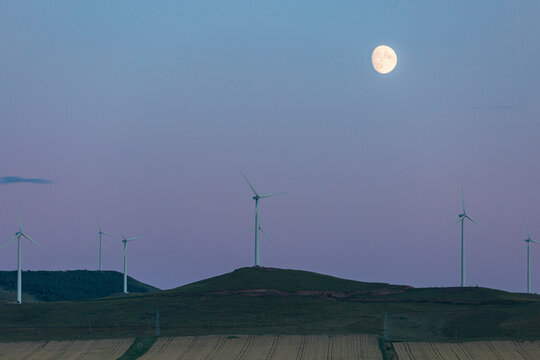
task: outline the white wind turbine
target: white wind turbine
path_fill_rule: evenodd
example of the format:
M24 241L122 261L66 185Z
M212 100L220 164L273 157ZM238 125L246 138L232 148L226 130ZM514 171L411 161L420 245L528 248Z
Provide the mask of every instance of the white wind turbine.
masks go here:
M2 248L6 246L12 242L17 239L18 252L17 261L17 303L22 303L22 288L21 265L21 236L29 240L35 244L41 247L39 244L23 232L22 225L22 211L19 203L19 231L16 232L14 237L3 245Z
M461 223L461 287L466 286L465 275L465 260L464 227L465 219L467 219L479 226L489 231L486 227L482 225L472 218L466 213L465 200L464 198L463 183L461 183L462 201L462 213L458 215L458 221L453 224L445 232L449 230L459 223Z
M123 292L127 294L128 293L127 288L127 243L134 240L138 239L141 237L126 238L120 231L120 234L123 240L122 241L124 245L123 246L123 266L124 284L124 288Z
M534 240L532 240L526 223L525 220L524 216L522 214L524 224L527 234L527 239L523 240L526 242L527 256L527 293L530 293L531 286L530 275L530 243L532 242L538 244L538 242Z
M102 229L96 217L96 222L98 226L99 232L98 230L99 244L99 271L102 271L102 236L105 235L112 235L112 234L102 231Z
M258 194L245 175L240 171L242 176L248 184L252 191L254 195L252 198L255 200L255 216L254 214L255 222L255 226L254 230L255 234L255 259L254 266L256 267L260 266L259 253L259 231L261 232L270 239L271 239L264 229L260 226L259 219L259 199L267 198L279 195L285 194L284 192L261 195Z

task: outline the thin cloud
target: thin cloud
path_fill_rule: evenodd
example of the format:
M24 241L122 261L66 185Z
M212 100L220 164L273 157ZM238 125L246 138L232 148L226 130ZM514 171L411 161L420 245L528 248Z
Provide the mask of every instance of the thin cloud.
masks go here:
M470 110L496 110L507 111L515 109L516 107L515 105L505 104L500 104L502 105L490 106L480 106L476 105L470 106L467 108Z
M496 109L503 110L511 110L515 108L515 106L513 105L508 105L502 104L504 105L500 105L496 107Z
M0 177L0 184L24 183L43 184L49 184L53 182L53 181L45 179L37 178L24 178L16 176L8 176L4 177Z

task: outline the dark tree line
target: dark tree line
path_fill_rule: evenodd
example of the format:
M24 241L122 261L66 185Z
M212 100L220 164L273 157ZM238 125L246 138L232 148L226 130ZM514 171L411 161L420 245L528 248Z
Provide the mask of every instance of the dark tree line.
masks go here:
M75 300L91 299L109 296L118 294L122 292L123 282L123 274L115 271L101 271L74 270L70 271L22 271L22 291L32 296L38 300L47 302L52 301ZM0 287L9 291L16 291L17 283L17 278L16 271L0 271ZM128 288L131 293L144 293L157 290L158 289L128 277Z

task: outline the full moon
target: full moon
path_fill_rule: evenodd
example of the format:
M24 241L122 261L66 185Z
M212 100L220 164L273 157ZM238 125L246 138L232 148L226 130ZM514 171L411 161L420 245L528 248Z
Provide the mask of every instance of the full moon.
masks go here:
M372 64L374 69L378 72L382 74L386 74L392 71L395 67L397 63L397 56L393 49L385 45L381 45L376 47L373 51L372 56Z

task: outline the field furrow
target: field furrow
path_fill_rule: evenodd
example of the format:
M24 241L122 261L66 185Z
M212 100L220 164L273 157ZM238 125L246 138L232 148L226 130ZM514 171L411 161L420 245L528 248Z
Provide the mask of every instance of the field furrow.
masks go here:
M209 358L214 352L216 348L219 344L221 340L221 336L211 335L213 336L205 336L197 337L196 341L192 343L192 346L186 352L175 359L182 360L186 359L193 360L205 360Z
M338 336L331 336L332 346L331 359L348 359L371 360L383 359L378 346L377 336L361 335L338 335Z
M356 337L355 343L357 347L358 359L367 360L382 360L382 355L380 350L377 336L369 335L365 335L353 335L353 337Z
M45 346L46 342L22 342L18 343L4 343L0 344L0 359L17 360L22 359L28 356L37 351L44 346Z
M328 359L328 349L329 337L326 335L316 335L312 336L304 336L304 345L301 360L324 360Z
M287 360L296 359L299 351L302 337L297 335L290 335L286 336L278 336L275 350L271 357L267 360Z
M274 350L278 340L278 336L268 335L262 336L252 336L250 344L238 358L238 360L264 360L271 359L273 355Z
M87 352L83 354L76 360L115 360L122 356L132 344L134 340L133 338L122 338L118 339L107 339L95 340L94 346Z
M238 358L248 342L250 336L244 335L240 336L227 336L223 337L220 345L215 351L208 359L210 360L214 360L229 359L233 360Z
M189 351L194 344L197 338L195 337L170 337L166 338L159 338L153 345L148 352L138 359L141 360L149 360L153 359L157 360L166 359L181 359L184 354Z

